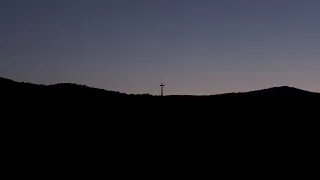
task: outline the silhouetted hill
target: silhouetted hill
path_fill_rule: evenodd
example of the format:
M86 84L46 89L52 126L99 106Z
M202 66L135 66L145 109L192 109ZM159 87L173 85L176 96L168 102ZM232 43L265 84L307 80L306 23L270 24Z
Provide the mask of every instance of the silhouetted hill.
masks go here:
M279 87L273 87L265 89L257 90L250 91L246 92L232 93L220 94L217 96L227 97L225 96L240 97L247 97L245 98L254 97L275 97L279 98L284 97L282 98L289 97L315 97L319 96L320 98L320 94L318 93L308 91L299 89L297 88L285 86L281 86Z
M283 96L289 96L304 95L308 96L312 95L319 95L316 93L311 92L304 90L298 89L293 87L283 86L279 87L274 87L266 89L253 91L248 92L245 94L258 95L263 95L270 96L268 95Z
M109 115L116 114L117 118L122 118L126 119L130 116L137 116L140 118L151 118L153 114L157 114L156 118L161 118L168 117L176 119L195 118L206 119L207 117L216 118L223 114L224 118L233 118L236 116L248 118L253 118L258 114L271 118L282 115L287 116L297 114L308 116L317 112L316 106L320 101L320 94L285 86L252 91L248 92L230 93L214 95L200 96L157 96L146 94L135 95L106 90L70 83L63 83L51 85L40 85L13 81L8 79L0 78L0 93L3 102L7 102L6 106L11 105L11 109L19 109L25 111L29 108L41 110L41 112L56 115L64 112L70 114L78 115L82 113L89 115L98 115L104 112Z
M84 85L80 85L72 83L62 83L51 85L41 85L29 83L22 82L18 82L4 78L0 78L0 87L1 87L0 91L2 95L9 96L45 96L49 97L54 96L87 96L106 97L104 96L113 97L123 96L127 94L118 92L95 88Z
M67 156L74 155L75 162L82 161L80 157L84 154L96 155L98 160L101 154L122 154L118 157L127 158L127 154L139 158L135 155L158 149L161 153L175 151L174 156L188 149L198 149L200 156L204 151L208 154L217 153L219 156L224 153L228 155L237 154L242 157L246 152L250 154L258 149L266 149L267 153L260 153L263 157L271 152L277 152L289 143L292 147L280 154L286 154L297 147L307 147L306 142L314 145L318 124L318 112L319 94L288 87L277 87L249 92L207 96L169 96L131 95L74 84L65 83L52 85L39 85L27 83L23 83L1 78L0 83L2 129L6 130L4 138L9 142L19 147L14 148L19 155L26 149L38 153L46 149L52 149L55 153L49 153L43 157L60 152ZM66 151L75 144L79 146ZM86 151L78 155L79 149ZM189 155L182 155L183 160ZM63 158L59 163L64 162ZM264 157L268 158L273 155ZM59 147L56 151L55 147Z
M49 96L47 97L56 96L78 96L113 97L136 97L151 98L151 97L159 99L186 99L192 100L193 99L198 99L227 98L232 98L237 97L241 98L260 97L279 97L277 98L286 97L320 97L320 94L299 89L292 87L285 86L268 88L269 89L256 90L247 92L231 93L219 94L215 95L193 96L186 95L166 96L162 97L149 95L150 94L142 94L136 95L132 94L128 94L107 90L91 87L85 85L81 85L73 83L62 83L51 85L41 85L29 83L22 82L18 82L8 79L4 78L0 78L0 91L2 95L9 96Z

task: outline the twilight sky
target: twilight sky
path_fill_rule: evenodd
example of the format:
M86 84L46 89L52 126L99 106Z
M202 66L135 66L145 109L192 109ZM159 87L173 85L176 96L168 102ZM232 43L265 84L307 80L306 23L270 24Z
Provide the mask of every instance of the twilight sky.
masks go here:
M320 0L315 0L0 0L0 76L15 80L43 84L53 84L63 82L71 82L128 93L141 93L160 94L160 82L166 83L165 94L210 94L245 91L285 85L312 91L320 92L320 22Z

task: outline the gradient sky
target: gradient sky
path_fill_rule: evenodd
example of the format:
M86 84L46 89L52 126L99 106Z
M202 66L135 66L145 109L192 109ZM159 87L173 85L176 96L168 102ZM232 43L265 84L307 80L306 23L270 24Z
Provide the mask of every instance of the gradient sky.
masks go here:
M53 84L63 82L71 82L128 93L141 93L160 94L160 82L166 83L165 94L188 94L193 95L248 91L276 86L291 86L306 90L320 92L320 22L320 0L315 0L0 0L0 76L15 80L43 84Z

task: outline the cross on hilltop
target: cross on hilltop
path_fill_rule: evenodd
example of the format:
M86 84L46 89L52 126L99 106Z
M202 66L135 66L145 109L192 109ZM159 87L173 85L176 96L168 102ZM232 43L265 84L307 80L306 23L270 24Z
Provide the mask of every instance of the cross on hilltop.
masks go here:
M161 96L163 96L163 87L166 86L162 83L160 84L161 90Z

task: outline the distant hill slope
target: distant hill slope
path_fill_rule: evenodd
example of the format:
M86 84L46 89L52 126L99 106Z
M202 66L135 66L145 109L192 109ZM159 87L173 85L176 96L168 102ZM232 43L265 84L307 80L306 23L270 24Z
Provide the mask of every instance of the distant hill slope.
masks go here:
M272 95L270 94L279 95L286 95L286 96L302 94L307 95L314 95L318 93L315 93L304 90L298 89L293 87L283 86L279 87L275 87L261 90L251 91L246 93L246 94L250 93L251 94L257 94Z
M72 83L62 83L51 85L41 85L29 83L21 82L17 82L9 79L1 78L0 76L0 91L2 95L6 95L25 96L113 96L125 96L126 94L118 92L95 88L86 86L87 85L80 85Z
M265 89L251 91L239 93L235 93L221 94L224 95L243 96L248 97L253 97L257 96L262 97L291 97L289 96L295 97L299 97L303 96L310 97L319 96L320 98L320 94L318 93L308 91L299 89L297 88L285 86L281 86L279 87L273 87Z

